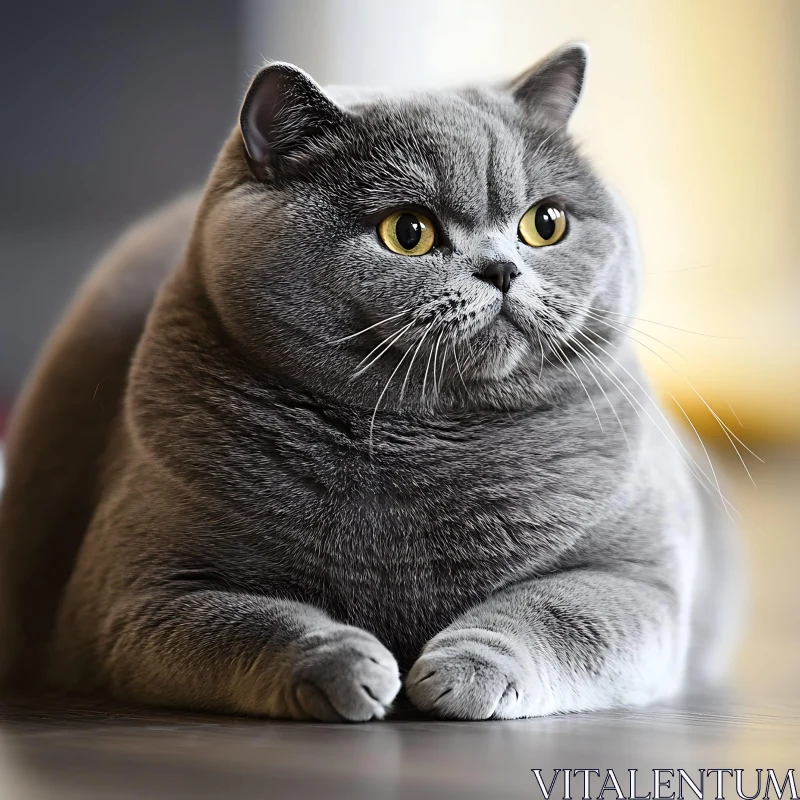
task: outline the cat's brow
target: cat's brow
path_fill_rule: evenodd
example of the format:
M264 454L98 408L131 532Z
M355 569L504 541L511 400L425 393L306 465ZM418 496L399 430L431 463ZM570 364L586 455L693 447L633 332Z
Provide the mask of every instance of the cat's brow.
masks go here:
M508 160L509 147L496 140L498 130L487 129L479 141L472 140L471 145L449 138L428 137L428 149L422 151L398 140L388 144L379 138L373 151L360 157L356 163L357 168L348 170L350 185L348 201L353 212L361 216L368 217L402 207L416 207L429 210L441 220L469 229L505 221L516 211L517 193L514 188L521 180Z
M497 223L504 221L514 212L516 196L514 189L519 180L518 176L511 174L513 170L509 164L504 161L503 147L497 147L497 143L492 137L489 141L489 149L486 167L486 191L487 217L490 222Z

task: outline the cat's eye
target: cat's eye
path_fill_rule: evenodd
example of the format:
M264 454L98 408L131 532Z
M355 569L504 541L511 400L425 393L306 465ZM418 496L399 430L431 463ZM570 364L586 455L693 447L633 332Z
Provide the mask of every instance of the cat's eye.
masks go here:
M382 220L378 226L378 234L385 245L392 251L401 255L418 256L426 254L433 248L435 241L435 228L429 219L421 213L409 211L398 211L391 214Z
M553 201L543 201L530 208L521 219L519 225L519 232L522 239L529 245L533 247L541 247L554 244L562 239L566 231L567 222L565 210L557 203Z

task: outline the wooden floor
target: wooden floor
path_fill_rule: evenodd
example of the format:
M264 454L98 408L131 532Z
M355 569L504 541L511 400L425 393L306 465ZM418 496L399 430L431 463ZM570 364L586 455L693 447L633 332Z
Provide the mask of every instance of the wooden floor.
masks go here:
M0 800L95 798L317 798L542 798L531 769L541 768L548 783L554 768L613 770L627 779L627 769L642 769L640 795L652 790L652 769L757 768L800 771L800 597L797 586L800 541L800 454L773 453L755 474L758 490L733 468L737 504L744 517L751 575L750 616L729 689L717 696L689 696L671 704L642 710L587 714L508 722L468 723L437 722L415 715L366 725L300 724L91 707L77 704L67 708L6 707L0 714ZM573 778L572 798L582 795L582 778ZM737 797L733 787L726 785L724 797ZM593 797L598 795L600 784L592 784ZM745 773L745 781L755 780L755 773ZM553 797L564 796L560 784Z

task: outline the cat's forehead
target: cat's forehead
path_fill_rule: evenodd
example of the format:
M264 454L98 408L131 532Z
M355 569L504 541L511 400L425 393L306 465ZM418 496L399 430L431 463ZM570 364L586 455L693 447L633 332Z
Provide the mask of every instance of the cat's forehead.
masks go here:
M451 214L468 218L513 215L526 194L530 180L530 165L526 163L526 140L521 130L515 126L509 109L489 96L455 92L432 92L401 96L379 95L353 103L350 108L358 123L356 139L352 144L361 150L361 163L365 164L377 193L382 187L420 193L420 201L442 207Z
M517 162L523 157L523 141L519 131L512 126L502 104L492 102L486 97L482 103L475 102L467 93L449 92L429 92L397 97L378 97L367 103L361 103L353 109L373 140L387 150L404 149L413 157L431 161L431 165L438 170L455 163L464 167L493 160L500 166Z

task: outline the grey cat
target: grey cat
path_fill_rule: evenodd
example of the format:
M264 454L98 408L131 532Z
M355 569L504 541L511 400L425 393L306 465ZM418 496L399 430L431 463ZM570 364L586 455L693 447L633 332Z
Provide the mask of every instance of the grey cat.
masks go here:
M574 44L552 54L508 86L402 94L325 90L290 64L271 63L256 76L200 200L189 197L136 228L92 275L49 345L19 403L8 441L8 481L0 510L2 671L7 688L102 693L125 701L298 719L363 720L384 717L402 686L414 706L439 716L466 719L513 718L644 703L671 696L693 675L708 677L719 667L726 594L724 563L725 517L698 489L706 477L653 402L624 331L638 294L639 261L628 215L575 148L566 128L585 81L586 49Z

